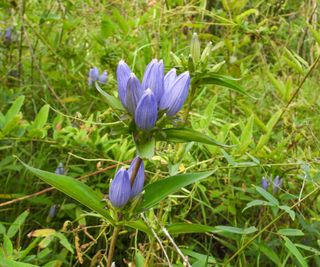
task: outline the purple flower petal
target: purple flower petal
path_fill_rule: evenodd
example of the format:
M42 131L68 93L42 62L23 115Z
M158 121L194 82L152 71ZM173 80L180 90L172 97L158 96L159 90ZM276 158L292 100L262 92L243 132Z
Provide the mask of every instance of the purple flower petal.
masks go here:
M118 65L117 70L117 76L118 88L118 92L119 98L123 106L126 107L126 91L127 83L131 73L131 71L128 65L122 60L121 60Z
M152 89L147 89L142 96L137 106L135 113L135 122L138 128L144 131L150 131L155 125L157 118L158 113L157 108L157 102L151 90Z
M149 88L150 88L154 95L157 101L158 104L163 94L164 67L163 62L161 59L158 63L158 59L153 59L148 65L146 68L143 78L142 83L142 89L145 90Z
M90 69L89 72L88 83L90 87L94 81L95 82L99 80L99 72L97 67L94 67Z
M188 71L186 71L178 76L175 80L170 89L165 91L165 93L162 97L160 104L161 107L165 109L168 116L172 116L176 114L182 107L187 97L190 84L190 76Z
M120 169L116 174L116 175L110 186L109 191L109 198L113 206L117 208L120 208L126 205L129 200L131 192L131 187L128 172L124 169Z
M167 73L164 78L164 92L160 101L160 102L159 106L160 110L164 110L167 108L168 108L169 101L167 101L167 97L165 96L169 95L169 92L173 84L177 77L176 73L176 69L174 68L167 72Z
M105 84L107 80L107 73L108 72L104 71L103 72L99 78L99 82L103 84Z
M143 93L139 80L137 78L134 73L131 73L130 78L128 79L126 91L126 107L130 114L134 115L136 108L141 97Z

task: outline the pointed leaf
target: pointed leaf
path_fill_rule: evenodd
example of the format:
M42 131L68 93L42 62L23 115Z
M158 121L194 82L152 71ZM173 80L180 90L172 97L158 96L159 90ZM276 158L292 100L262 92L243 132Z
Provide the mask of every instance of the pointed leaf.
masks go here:
M222 144L208 136L204 135L204 134L189 128L167 128L169 129L164 129L158 134L157 138L158 140L167 141L178 142L176 143L183 142L192 142L190 141L198 142L211 145L215 145L225 147L230 147L230 146Z
M58 175L54 173L49 172L34 168L30 166L23 162L19 159L22 164L31 172L37 176L42 180L47 183L84 205L103 216L107 219L113 224L113 220L106 209L105 209L104 205L101 201L102 197L100 196L87 185L71 177L63 175Z
M145 187L144 199L139 208L142 210L148 209L154 206L169 195L177 191L181 188L200 180L208 177L215 172L213 171L207 171L209 172L190 173L172 176L168 178L160 180L149 185Z
M239 93L250 97L255 99L254 97L247 93L243 87L238 84L234 82L234 79L220 74L211 73L210 76L203 77L200 81L194 81L197 82L199 84L212 84L222 86L232 90Z
M95 86L99 93L103 95L107 103L111 108L120 110L124 110L124 109L121 103L118 99L102 90L98 84L99 83L95 83Z

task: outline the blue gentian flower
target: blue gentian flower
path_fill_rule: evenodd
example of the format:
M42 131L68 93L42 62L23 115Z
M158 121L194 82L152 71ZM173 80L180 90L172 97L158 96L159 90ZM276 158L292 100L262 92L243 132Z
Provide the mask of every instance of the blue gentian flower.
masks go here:
M153 59L148 65L146 68L143 78L142 82L142 86L143 90L151 89L157 101L157 103L159 103L163 94L163 90L164 90L163 86L164 74L164 67L163 62L161 59L158 63L158 59Z
M261 180L262 188L266 190L267 190L269 185L269 184L268 180L264 177L263 176Z
M117 72L118 91L119 98L122 104L125 108L127 108L126 101L126 90L128 81L130 77L131 71L128 65L122 60L118 63Z
M95 82L98 82L104 84L106 83L107 79L107 72L105 71L104 70L100 77L99 71L97 67L94 67L89 70L88 81L89 86L93 86L91 85Z
M169 72L166 76L169 75L166 80L165 82L166 86L165 88L165 92L162 96L160 103L160 108L161 110L165 110L168 116L172 116L176 114L182 107L187 97L190 84L190 79L189 72L187 71L174 78L175 71L174 74Z
M160 111L164 112L169 116L174 116L182 107L187 97L190 84L190 77L189 72L185 72L177 76L175 69L171 69L164 77L164 66L162 60L153 59L146 68L141 85L139 81L131 71L128 65L122 60L119 63L117 69L118 93L121 103L134 118L135 123L140 130L145 131L150 131L155 125L158 118L158 112Z
M131 194L131 188L130 181L128 173L125 169L121 168L116 174L116 175L110 186L109 191L109 198L113 206L117 208L120 208L127 204L130 198Z
M127 82L126 91L126 96L125 94L126 100L126 102L125 100L127 110L133 115L135 114L135 111L139 101L143 93L140 82L139 81L133 72L131 74Z
M125 206L129 201L131 199L141 193L144 185L145 174L144 171L144 165L143 161L142 161L134 181L133 182L132 187L130 180L132 173L138 161L138 156L132 162L128 170L122 168L116 173L115 177L112 182L109 189L109 199L113 206L117 208L121 208Z
M273 193L277 193L278 189L281 187L282 181L279 176L276 176L273 181Z
M158 112L156 99L151 89L147 89L143 94L141 98L135 111L135 122L138 128L144 131L149 131L154 127L157 120Z
M64 175L65 173L65 171L63 163L60 162L56 170L55 171L56 174L60 175Z

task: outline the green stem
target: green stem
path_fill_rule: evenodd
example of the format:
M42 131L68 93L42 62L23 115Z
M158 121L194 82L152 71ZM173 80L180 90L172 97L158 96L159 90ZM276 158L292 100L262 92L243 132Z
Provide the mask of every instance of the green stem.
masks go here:
M115 247L117 240L120 229L120 227L116 226L115 225L113 232L112 239L111 237L111 242L108 253L107 266L107 267L111 267L112 262L114 253Z
M187 107L184 113L183 118L183 122L184 126L186 124L188 119L189 113L191 109L192 104L196 89L196 87L195 86L191 86L191 90L190 95L188 99Z

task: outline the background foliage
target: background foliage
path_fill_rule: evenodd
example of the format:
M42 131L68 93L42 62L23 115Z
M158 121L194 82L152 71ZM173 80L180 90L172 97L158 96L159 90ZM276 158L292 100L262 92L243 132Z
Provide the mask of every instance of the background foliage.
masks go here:
M133 140L122 133L123 120L108 106L99 92L87 86L87 72L93 65L108 71L108 83L102 88L111 95L117 96L115 70L119 59L125 59L140 78L152 57L163 58L167 70L177 65L175 56L188 58L192 33L197 32L203 49L210 40L214 46L208 64L219 73L239 79L234 82L244 88L247 95L211 83L198 84L189 118L190 125L196 130L230 146L224 148L194 142L176 145L163 142L156 143L157 155L146 164L148 183L168 176L187 172L214 171L209 177L186 187L170 196L120 233L115 254L117 266L125 266L132 261L138 266L168 266L165 250L172 265L183 266L183 261L176 249L177 245L193 266L320 266L319 197L319 159L320 111L318 59L320 38L317 1L275 0L268 1L244 0L198 1L169 0L165 1L87 1L73 0L59 1L16 0L0 2L1 26L0 80L0 243L0 266L79 266L104 266L112 228L108 223L82 205L58 191L51 189L25 168L17 158L38 169L54 172L60 162L64 163L68 176L79 178L100 195L108 192L109 182L118 167L129 163L134 156L135 150ZM268 191L261 188L261 178L278 176L282 179L281 187L274 193L271 182ZM11 39L5 37L6 28L11 28ZM164 229L168 231L174 242L166 235Z

